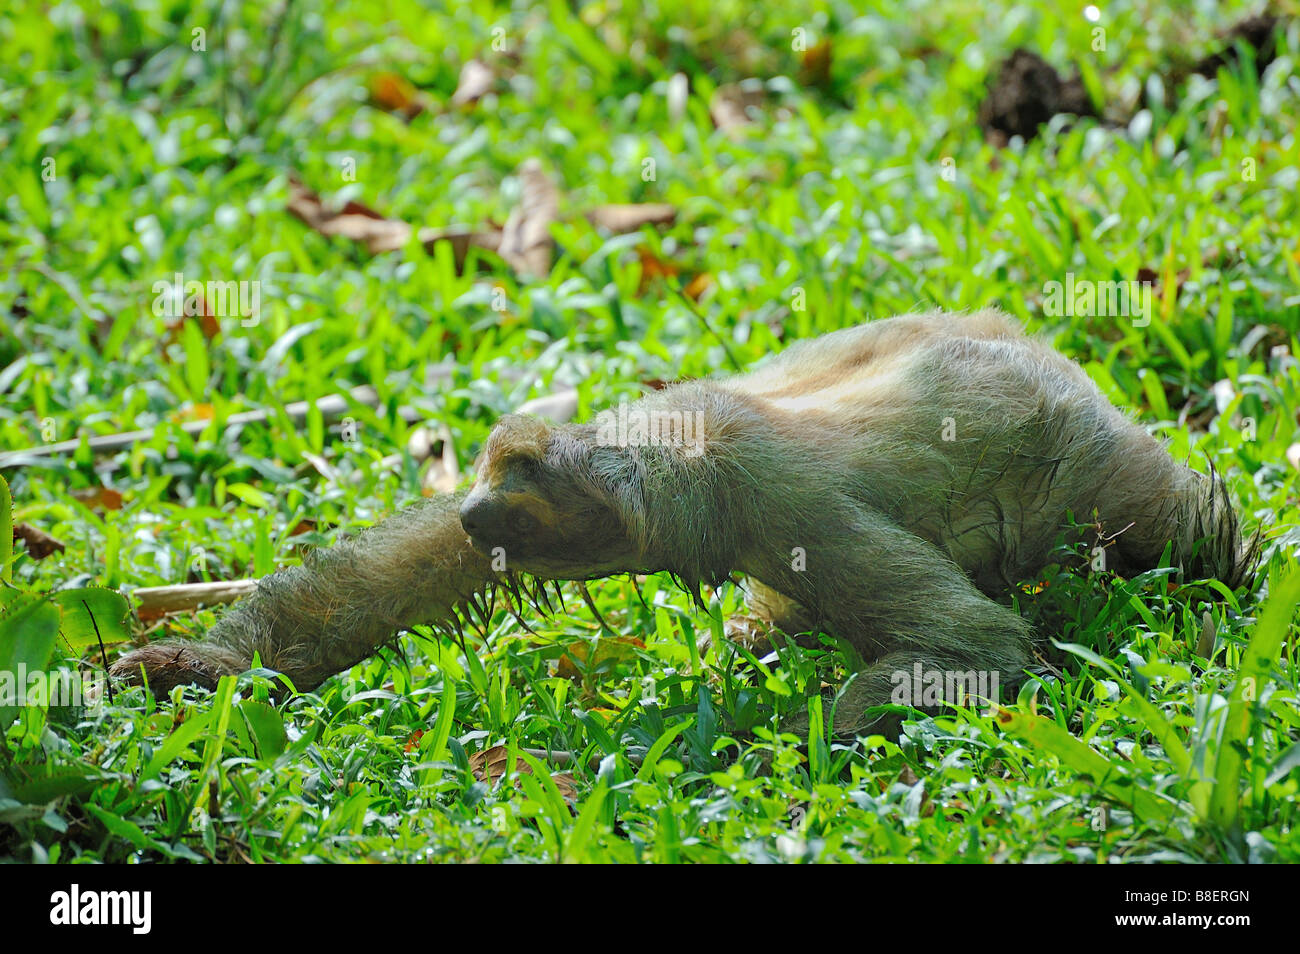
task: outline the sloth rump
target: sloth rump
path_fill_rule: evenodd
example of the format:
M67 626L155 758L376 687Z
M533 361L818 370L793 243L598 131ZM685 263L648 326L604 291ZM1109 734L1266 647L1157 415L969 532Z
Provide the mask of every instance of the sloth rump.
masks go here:
M872 721L868 708L890 703L898 672L979 672L1012 683L1031 662L1032 627L998 598L1043 567L1057 538L1075 522L1098 525L1109 538L1107 565L1125 574L1156 566L1167 546L1185 573L1240 586L1249 574L1250 557L1221 479L1191 471L1109 403L1081 369L992 309L968 314L936 312L880 320L794 344L747 375L680 383L640 399L619 418L651 426L611 427L610 422L556 426L514 414L501 419L487 441L475 485L468 493L421 502L356 536L262 580L256 592L224 614L204 641L153 642L118 659L113 674L138 679L143 672L157 691L188 681L211 686L219 676L248 669L254 654L306 691L365 657L403 628L420 623L452 627L507 570L546 580L581 580L628 572L668 571L689 589L744 573L753 609L789 633L821 629L851 644L867 665L840 694L835 731L896 730L897 720ZM672 439L678 426L689 429L688 439Z

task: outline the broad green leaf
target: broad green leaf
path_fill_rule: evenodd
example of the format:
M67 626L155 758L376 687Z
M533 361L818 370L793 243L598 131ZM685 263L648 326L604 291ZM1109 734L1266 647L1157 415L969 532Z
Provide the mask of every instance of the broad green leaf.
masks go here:
M652 745L647 752L641 767L637 774L637 778L642 781L652 780L655 765L672 742L693 723L694 719L689 719L677 725L666 729Z
M1131 805L1142 819L1149 822L1167 820L1171 814L1170 804L1136 785L1120 765L1109 760L1053 721L1042 717L1000 709L997 716L999 723L1007 730L1029 742L1041 751L1054 755L1068 768L1093 780L1097 786L1117 801Z
M29 781L14 787L14 794L17 800L30 804L44 804L69 795L83 796L88 794L103 782L102 773L84 766L59 771L54 774Z
M443 691L438 715L433 732L427 734L421 741L421 759L426 762L444 762L448 756L447 744L456 708L455 683L444 673ZM435 785L441 777L442 769L434 765L423 770L420 782L421 787Z
M265 703L252 700L244 700L239 703L240 711L256 743L258 757L267 763L272 762L283 753L287 744L287 737L281 713L275 708Z
M116 591L102 587L85 587L58 591L49 598L62 609L60 634L70 648L77 649L88 646L98 647L101 638L104 646L129 640L131 635L125 621L131 608L124 596Z
M1300 570L1293 568L1288 574L1276 580L1252 637L1243 654L1236 681L1231 692L1228 711L1216 761L1215 786L1210 805L1210 817L1220 825L1228 829L1237 823L1240 805L1240 780L1243 764L1242 751L1252 730L1255 704L1261 695L1280 652L1282 644L1293 623L1300 600Z
M141 773L139 779L141 783L158 776L162 769L173 761L183 750L194 742L207 726L211 719L212 714L211 710L200 712L193 712L188 719L175 729L154 752L150 761Z
M18 699L25 690L27 674L46 671L59 629L60 610L44 598L25 593L7 604L0 616L0 731L8 727L18 715Z
M7 584L12 583L13 532L12 511L12 497L7 483L3 476L0 476L0 582Z

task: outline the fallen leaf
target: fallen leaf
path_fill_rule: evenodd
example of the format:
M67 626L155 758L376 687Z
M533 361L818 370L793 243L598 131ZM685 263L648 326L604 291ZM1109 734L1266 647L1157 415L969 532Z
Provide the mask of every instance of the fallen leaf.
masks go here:
M419 237L426 251L434 255L434 246L441 241L451 243L455 265L458 272L463 272L471 249L476 248L498 253L503 235L499 229L477 230L453 227L442 229L422 229Z
M472 59L464 64L459 75L458 86L450 101L451 105L459 107L474 104L494 88L496 80L494 72L480 60Z
M556 423L567 423L576 415L578 406L578 392L574 389L567 389L556 393L535 398L525 402L516 409L515 413L532 415L545 418Z
M287 205L288 210L318 232L328 236L340 236L365 243L371 254L402 248L409 240L413 228L405 222L387 219L374 210L356 202L349 202L341 209L334 211L327 208L318 195L299 183L293 182L290 186L290 195Z
M679 269L671 263L663 261L643 246L637 248L637 251L642 270L637 295L643 295L654 281L678 276Z
M741 83L723 85L717 88L709 104L710 115L716 127L734 138L741 137L747 132L746 127L754 123L750 113L760 111L766 100L766 92L760 81L748 80Z
M683 293L692 300L698 302L703 295L716 284L711 274L707 272L702 272L694 277L683 289Z
M368 83L368 89L371 102L382 109L403 115L408 121L423 112L427 105L427 97L403 76L390 72L380 72L371 76Z
M169 416L170 420L179 422L203 420L211 421L215 414L213 406L207 403L197 403L178 410Z
M477 780L493 786L507 773L508 749L503 745L497 745L473 754L469 759L469 765L472 773ZM575 779L569 772L551 773L551 778L555 783L563 798L571 802L576 800L578 794ZM532 769L523 759L516 757L515 772L532 774Z
M440 424L431 438L433 446L441 445L441 453L436 456L431 456L422 481L422 489L424 496L453 493L460 482L461 476L453 439L450 431L445 424Z
M572 804L578 800L578 792L575 778L571 773L565 772L551 773L551 779L555 784L561 796L567 802Z
M1162 301L1165 293L1165 279L1172 276L1174 283L1174 295L1176 300L1190 275L1190 269L1184 268L1171 276L1167 273L1163 274L1143 265L1138 270L1135 277L1139 283L1152 286L1152 298L1157 301Z
M832 60L832 46L831 41L827 38L808 48L802 53L800 70L801 80L805 85L824 89L830 85Z
M523 277L542 277L550 272L553 244L550 233L550 224L558 218L559 192L536 159L529 159L522 164L518 172L522 185L520 205L511 213L503 228L498 251L502 258Z
M120 510L123 502L123 497L121 493L111 488L102 485L96 487L74 490L71 495L89 508L108 511Z
M67 546L61 541L49 534L25 522L13 525L12 530L13 539L23 541L30 556L35 560L40 561L54 553L63 553Z
M191 318L196 321L205 339L211 341L220 333L220 323L218 319L213 313L205 298L200 294L198 298L199 307L193 315L182 316L167 324L167 336L164 342L164 348L168 345L178 341L187 318Z
M327 236L340 236L364 243L369 254L380 254L402 249L409 241L414 227L405 222L386 218L374 210L358 202L350 201L336 211L325 206L320 196L297 182L292 182L287 207L290 212L316 231ZM497 252L502 234L497 230L480 230L452 227L443 229L421 228L417 236L427 252L433 254L437 242L451 242L455 265L458 271L463 271L470 249L479 248Z

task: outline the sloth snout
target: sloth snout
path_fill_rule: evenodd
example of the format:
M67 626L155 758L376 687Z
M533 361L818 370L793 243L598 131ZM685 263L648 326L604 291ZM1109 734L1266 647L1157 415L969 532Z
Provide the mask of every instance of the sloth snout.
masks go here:
M477 542L499 542L505 540L511 533L510 517L511 508L490 496L477 497L472 495L463 502L459 512L462 527L467 534Z
M460 521L465 532L472 537L486 536L491 529L500 527L502 522L500 512L501 508L499 504L495 504L488 498L476 498L472 496L464 501L459 511Z

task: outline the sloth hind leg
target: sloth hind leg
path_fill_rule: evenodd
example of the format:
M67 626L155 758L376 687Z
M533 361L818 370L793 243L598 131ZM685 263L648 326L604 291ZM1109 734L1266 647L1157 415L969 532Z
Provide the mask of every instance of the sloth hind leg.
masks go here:
M1032 662L1032 629L1013 609L987 598L948 556L929 542L874 515L847 511L831 525L841 528L830 534L823 528L816 546L808 547L808 573L789 573L777 581L784 591L800 593L801 602L819 609L831 632L854 647L867 662L840 694L834 716L835 734L849 737L867 732L896 736L902 720L897 714L881 719L869 712L874 706L902 705L932 713L947 711L949 701L981 706L1002 687L1014 683ZM790 722L792 732L806 726L806 715ZM823 710L829 720L829 703Z
M821 628L816 616L800 603L756 579L750 577L745 580L746 602L750 609L772 627L795 639L796 643L808 649L819 645L817 634Z

